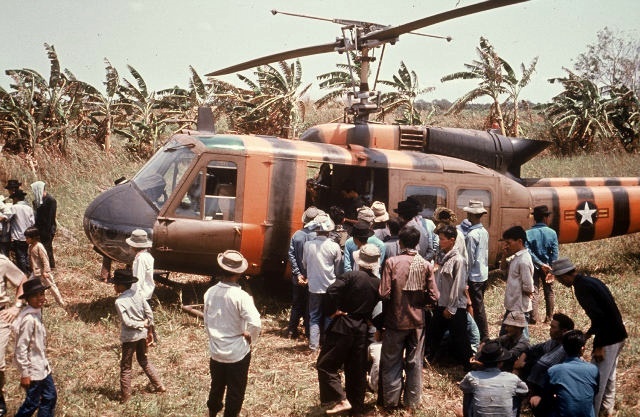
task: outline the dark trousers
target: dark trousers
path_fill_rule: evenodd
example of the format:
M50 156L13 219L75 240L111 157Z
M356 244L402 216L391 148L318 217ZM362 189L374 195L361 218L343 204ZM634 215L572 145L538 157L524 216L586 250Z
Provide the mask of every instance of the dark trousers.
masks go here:
M367 384L366 377L368 364L367 355L367 332L355 331L349 334L339 334L329 330L321 349L316 366L317 370L321 403L326 405L347 398L352 406L353 413L362 413L364 408L364 401ZM339 370L344 365L345 387L343 390Z
M479 330L481 342L485 340L489 337L487 319L484 302L484 296L487 286L488 280L481 282L476 282L468 281L469 293L473 310L473 316Z
M308 302L309 294L307 286L303 286L296 284L292 284L292 305L289 323L287 331L297 336L300 319L303 320L305 331L305 335L309 336L309 317Z
M29 417L33 415L36 410L38 411L37 417L53 417L57 400L57 393L51 373L45 379L37 381L32 381L27 390L25 399L15 415L17 417Z
M437 307L429 325L427 339L431 353L435 355L440 345L445 332L449 330L452 339L454 350L454 357L461 363L466 371L470 368L470 359L473 354L471 348L467 331L467 313L465 308L458 308L452 318L448 319L443 316L444 307Z
M8 257L9 257L9 255L11 247L11 242L9 241L5 242L0 242L0 254L4 255Z
M24 241L17 241L13 240L11 245L15 255L16 261L16 266L28 276L31 271L29 259L28 254L28 244Z
M534 283L534 293L532 299L532 306L531 319L532 323L539 321L538 307L540 302L540 287L542 287L546 309L546 313L545 318L551 319L554 312L555 302L555 296L553 290L553 282L549 283L546 283L546 275L541 269L535 269L533 277Z
M242 360L232 363L223 363L210 359L211 386L207 405L210 416L215 416L223 407L223 397L226 389L226 395L224 405L224 417L234 417L238 416L241 410L244 399L248 377L248 372L251 356L250 351Z
M134 353L135 353L137 361L153 385L156 389L163 385L158 376L155 367L148 361L147 352L146 339L141 339L136 341L122 343L122 356L120 365L121 371L120 379L121 391L123 398L130 396L131 392L131 382L132 362Z
M53 239L53 235L49 238L45 239L41 239L41 243L42 243L48 255L49 262L50 266L50 268L54 269L55 267L55 261L54 257L52 243Z

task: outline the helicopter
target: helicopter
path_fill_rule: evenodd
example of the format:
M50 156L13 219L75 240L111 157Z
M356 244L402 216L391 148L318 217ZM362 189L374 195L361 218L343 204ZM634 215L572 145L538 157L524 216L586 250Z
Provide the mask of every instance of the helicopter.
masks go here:
M389 125L369 123L369 116L378 110L379 93L370 90L367 82L371 49L398 42L400 35L444 21L487 10L523 2L528 0L491 0L463 7L398 26L385 26L365 22L343 21L343 35L334 42L265 56L207 74L213 76L227 74L282 60L323 53L358 51L362 60L359 88L348 93L344 122L318 125L304 131L296 141L272 136L225 134L215 133L213 115L209 108L199 108L197 131L179 131L164 144L134 177L103 192L87 207L83 221L84 230L97 252L107 259L131 264L134 254L125 241L134 229L144 229L153 239L151 251L158 269L200 275L215 275L218 271L214 256L228 249L239 250L250 263L246 273L251 276L282 277L286 274L290 237L301 227L303 211L311 204L323 209L340 204L345 183L350 183L366 201L384 201L391 210L410 196L421 202L423 217L430 218L437 206L450 207L460 219L465 217L463 209L471 200L481 200L488 212L482 220L490 235L490 259L497 259L500 247L497 237L507 228L516 225L530 227L532 207L545 204L552 212L551 227L557 232L560 243L581 242L640 232L640 178L520 178L521 166L544 150L550 142L504 136L493 130L481 131L446 127Z

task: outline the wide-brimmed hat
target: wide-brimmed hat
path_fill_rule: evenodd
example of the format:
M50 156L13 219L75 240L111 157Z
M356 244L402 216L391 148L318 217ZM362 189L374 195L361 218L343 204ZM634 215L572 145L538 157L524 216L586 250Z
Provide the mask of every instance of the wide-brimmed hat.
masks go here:
M513 226L503 232L501 241L502 240L511 239L516 240L520 239L524 243L528 242L527 241L527 237L526 232L521 226Z
M476 356L476 359L486 365L489 364L495 364L495 363L507 360L511 358L511 353L503 349L500 343L496 340L490 340L485 342L480 351Z
M551 273L555 276L563 275L576 269L574 265L569 258L565 257L561 257L554 261L552 265L552 269Z
M316 216L312 222L315 226L314 230L319 231L329 232L335 230L335 223L331 219L329 215L324 212L322 212Z
M433 218L434 222L438 223L453 224L457 224L457 217L454 211L446 207L436 207L436 210L434 211Z
M375 233L371 229L370 224L365 221L360 220L353 226L351 234L353 238L357 238L360 240L366 241L366 240Z
M26 192L20 189L16 189L10 196L11 199L25 199L23 198L27 195Z
M372 224L374 223L376 217L373 210L366 206L364 206L357 209L357 220L362 220Z
M133 276L132 270L122 269L115 270L112 278L108 282L112 284L118 284L122 285L131 284L138 282L138 277Z
M19 298L24 299L28 298L28 297L46 289L50 288L50 286L43 285L40 278L32 278L23 283L23 294L21 294Z
M398 207L393 211L404 217L413 217L419 213L422 209L420 202L412 197L408 197L406 200L398 202Z
M5 184L5 189L15 189L19 188L22 184L22 183L15 179L9 179L6 185Z
M536 217L542 216L546 216L551 214L551 211L549 210L547 205L542 205L534 207L533 212L533 216Z
M485 209L482 201L474 200L469 200L469 205L464 207L463 210L466 212L474 214L483 214L487 213L487 210Z
M241 253L235 250L228 250L224 252L217 255L217 261L220 267L225 270L234 273L243 274L241 273L245 272L248 266L248 262Z
M374 217L374 222L378 223L379 222L385 222L389 220L389 215L386 209L386 206L384 202L378 201L376 201L372 204L371 209L374 213L375 219Z
M137 248L148 248L152 247L152 241L148 237L147 232L141 229L136 229L132 232L130 237L126 239L126 242L129 246Z
M311 206L307 208L303 214L302 219L303 224L306 224L314 219L320 212L320 210L314 206Z
M503 322L504 325L509 325L517 327L524 328L527 326L527 321L524 313L516 311L508 312Z
M369 243L362 246L359 251L359 256L357 262L360 268L372 270L379 268L380 249L374 244L369 244Z

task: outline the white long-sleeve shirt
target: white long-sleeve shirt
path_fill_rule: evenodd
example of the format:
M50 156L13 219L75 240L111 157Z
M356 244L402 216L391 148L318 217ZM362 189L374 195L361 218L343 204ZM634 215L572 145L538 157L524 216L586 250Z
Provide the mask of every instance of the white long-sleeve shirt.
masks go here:
M139 281L131 286L135 291L139 291L141 293L145 300L151 300L155 287L155 283L153 278L154 270L154 259L150 253L146 250L137 253L132 265L132 273Z
M210 355L213 360L224 363L234 363L243 359L251 351L251 345L257 341L261 330L261 322L259 314L250 295L240 288L238 284L220 282L214 286L208 289L204 296L204 324L209 339ZM251 344L242 335L246 331L251 335Z
M306 242L304 246L303 257L303 264L307 272L308 285L310 293L319 294L324 294L329 286L335 281L342 256L342 252L339 245L325 235L320 235L311 240Z
M37 309L30 306L26 306L17 319L18 329L16 337L15 362L21 377L29 377L34 381L40 381L47 377L51 372L51 368L46 356L46 331L42 321L42 316L41 309Z

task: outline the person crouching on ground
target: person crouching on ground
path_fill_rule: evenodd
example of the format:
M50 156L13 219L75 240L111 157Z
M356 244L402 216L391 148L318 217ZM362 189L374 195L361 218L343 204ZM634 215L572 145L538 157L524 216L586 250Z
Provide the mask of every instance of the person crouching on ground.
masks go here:
M223 397L226 389L224 417L235 417L239 415L244 400L251 357L251 347L258 339L261 328L260 316L250 295L239 287L238 282L248 266L248 262L239 251L228 250L218 255L217 261L222 273L220 280L216 285L208 289L204 296L204 325L209 339L211 386L207 403L210 417L216 416L223 407Z
M132 361L134 353L139 364L153 385L155 392L161 393L167 391L157 373L156 369L147 357L147 343L149 334L148 330L153 324L153 314L149 305L139 292L135 291L131 285L138 281L129 270L119 269L114 272L113 277L110 282L114 285L114 289L119 296L115 301L116 309L121 321L121 331L120 340L122 344L122 354L120 366L121 403L127 402L131 396L131 383Z
M44 284L50 287L56 301L60 306L64 307L66 304L55 282L52 274L48 255L44 246L40 241L40 233L36 227L33 226L26 229L24 233L26 241L28 245L28 252L32 271L31 278L36 277L41 279Z
M45 302L45 290L50 287L43 285L41 279L35 278L23 283L23 294L19 297L27 300L28 307L24 308L12 325L12 329L16 334L15 361L20 377L20 386L26 390L26 398L14 416L21 417L32 416L37 408L39 417L53 417L57 400L56 388L52 377L50 365L46 357L46 332L42 319L42 308Z

